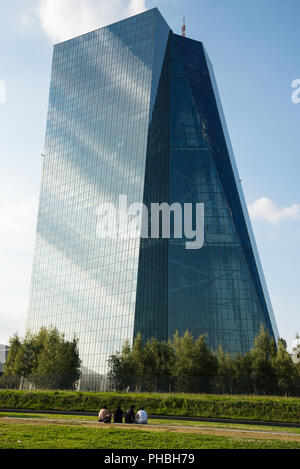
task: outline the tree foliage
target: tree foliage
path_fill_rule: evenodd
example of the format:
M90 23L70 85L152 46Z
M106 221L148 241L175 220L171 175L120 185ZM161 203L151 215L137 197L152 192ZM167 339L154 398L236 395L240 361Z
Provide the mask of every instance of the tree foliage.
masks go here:
M293 363L291 355L287 351L286 342L280 338L277 345L262 325L255 339L253 348L244 354L240 353L232 355L219 346L217 351L210 350L203 335L195 339L187 330L182 337L177 331L172 339L167 342L159 342L156 338L143 343L140 333L135 339L131 347L128 341L121 352L111 356L109 362L110 378L112 389L123 390L147 391L212 392L236 394L263 394L300 395L300 373L299 364Z
M200 386L202 390L209 392L210 390L211 377L215 375L217 370L217 361L215 356L211 350L208 347L205 340L205 336L200 336L195 340L187 330L181 338L177 331L174 336L171 345L175 354L175 360L172 373L175 379L175 390L187 392L197 392Z
M23 342L16 333L9 341L9 350L6 362L4 366L4 378L9 377L17 377L21 385L24 379L28 380L35 389L73 389L80 376L81 361L79 355L77 340L75 338L70 341L65 340L64 336L55 328L42 328L36 335L28 331Z
M253 382L255 393L260 394L271 394L274 386L274 370L272 365L272 361L276 355L276 345L274 340L269 334L262 325L254 341L254 346L251 352L251 375Z
M272 364L277 385L284 395L288 395L289 391L292 387L297 378L297 374L296 369L290 355L287 351L286 346L286 342L279 340L277 354L273 357Z

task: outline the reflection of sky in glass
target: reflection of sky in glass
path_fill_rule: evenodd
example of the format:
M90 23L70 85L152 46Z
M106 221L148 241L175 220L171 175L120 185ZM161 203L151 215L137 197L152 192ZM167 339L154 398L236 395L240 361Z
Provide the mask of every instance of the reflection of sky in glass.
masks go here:
M202 201L205 206L205 245L202 249L193 253L183 251L177 243L170 242L169 257L169 270L168 325L171 330L176 328L183 334L188 320L195 337L201 333L207 333L207 343L215 349L220 343L229 352L244 352L250 349L261 323L276 336L277 330L267 293L261 295L261 282L264 286L263 274L255 269L259 262L253 255L251 248L255 251L255 244L253 239L248 240L249 226L244 229L247 210L242 198L236 187L240 188L235 163L226 129L211 67L201 43L174 35L171 70L171 82L174 83L171 96L171 110L170 193L171 202L181 200L192 202ZM187 313L188 319L181 314L184 309Z
M241 181L239 175L230 139L225 119L214 73L212 65L208 56L204 48L203 48L214 92L217 106L227 147L228 149L230 160L234 174L235 181L242 207L243 213L247 227L248 234L250 238L253 254L255 258L255 263L258 270L259 279L262 287L264 299L265 299L273 330L275 335L276 341L278 340L279 334L270 298L258 252L250 220L246 203L241 185Z
M269 322L262 309L269 296L260 293L261 282L250 247L256 248L245 228L242 198L233 156L223 120L211 67L201 43L172 34L158 11L154 9L143 14L59 44L54 49L42 184L39 208L28 327L37 331L41 325L55 325L69 337L78 335L84 367L99 374L106 371L105 361L110 353L120 350L126 338L132 340L134 330L143 332L144 338L155 336L164 340L178 330L182 335L188 327L195 336L206 333L209 345L215 347L219 344L231 352L249 350L261 322ZM136 202L205 203L205 246L198 250L186 250L184 239L157 240L123 239L102 239L97 236L98 208L101 203L111 203L117 206L121 194L127 196L128 205Z
M236 187L238 183L233 166L234 156L230 152L230 143L224 139L222 113L215 99L216 91L213 87L213 78L202 44L171 33L166 54L149 132L144 196L146 203L155 200L164 201L166 197L169 203L203 203L205 208L204 225L204 246L197 250L185 250L185 239L170 239L166 241L142 240L138 278L135 332L140 331L144 340L153 336L162 340L172 336L177 330L182 336L188 328L195 338L205 333L207 344L215 350L220 345L230 353L245 352L253 346L254 338L262 324L276 336L276 328L270 324L269 314L272 321L272 310L267 308L268 297L261 294L261 279L257 270L245 221L246 209L240 202L240 195Z
M120 194L127 194L128 203L142 202L147 134L169 29L155 8L143 14L59 44L54 47L45 148L45 154L32 279L32 287L27 327L37 331L41 325L58 327L67 337L78 336L84 367L101 373L105 371L105 361L110 353L120 349L126 338L132 339L133 329L139 248L139 239L116 240L96 238L97 210L100 203L107 202L117 203Z

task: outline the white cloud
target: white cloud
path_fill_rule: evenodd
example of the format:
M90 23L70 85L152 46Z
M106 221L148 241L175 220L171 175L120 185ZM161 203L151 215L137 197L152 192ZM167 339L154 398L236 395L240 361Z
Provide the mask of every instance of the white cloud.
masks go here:
M276 224L285 219L294 220L300 220L300 204L294 204L288 207L278 207L274 201L269 198L265 197L261 197L252 204L248 205L249 214L252 219L260 219L268 222L274 224Z
M142 12L146 10L145 0L39 0L38 9L38 15L43 29L53 42L60 42L102 27L125 18Z

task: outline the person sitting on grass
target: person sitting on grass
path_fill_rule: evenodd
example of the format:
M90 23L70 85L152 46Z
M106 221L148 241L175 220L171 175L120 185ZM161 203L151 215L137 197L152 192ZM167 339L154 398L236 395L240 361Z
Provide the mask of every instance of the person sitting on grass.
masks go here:
M120 405L118 405L116 409L113 413L114 424L115 423L122 423L123 421L123 410L122 410Z
M106 406L104 406L99 412L98 417L98 421L104 423L110 423L111 421L111 413L108 411Z
M135 419L134 409L135 407L133 404L127 411L125 415L125 423L130 424L134 423Z
M142 406L141 408L137 413L135 417L135 422L139 424L147 424L148 422L148 417L147 413Z

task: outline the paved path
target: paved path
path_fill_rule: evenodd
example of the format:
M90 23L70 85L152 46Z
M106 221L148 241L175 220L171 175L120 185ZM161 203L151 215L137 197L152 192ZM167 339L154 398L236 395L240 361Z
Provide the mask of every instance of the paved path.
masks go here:
M219 428L200 426L177 425L151 424L146 425L130 424L105 424L88 420L64 419L29 417L1 417L0 422L17 424L38 425L69 425L84 426L102 428L116 428L128 430L132 429L148 431L163 431L179 433L210 434L220 436L229 436L237 438L273 439L279 440L300 442L300 433L261 430L237 428Z
M239 419L214 418L196 417L175 416L155 415L151 414L150 418L156 419L184 421L197 422L225 423L239 424L252 425L267 426L278 427L285 427L300 428L300 423L284 422L260 421L255 420ZM0 407L0 412L11 412L28 413L62 415L95 416L96 419L98 414L97 412L64 411L52 410L11 409L1 409Z

